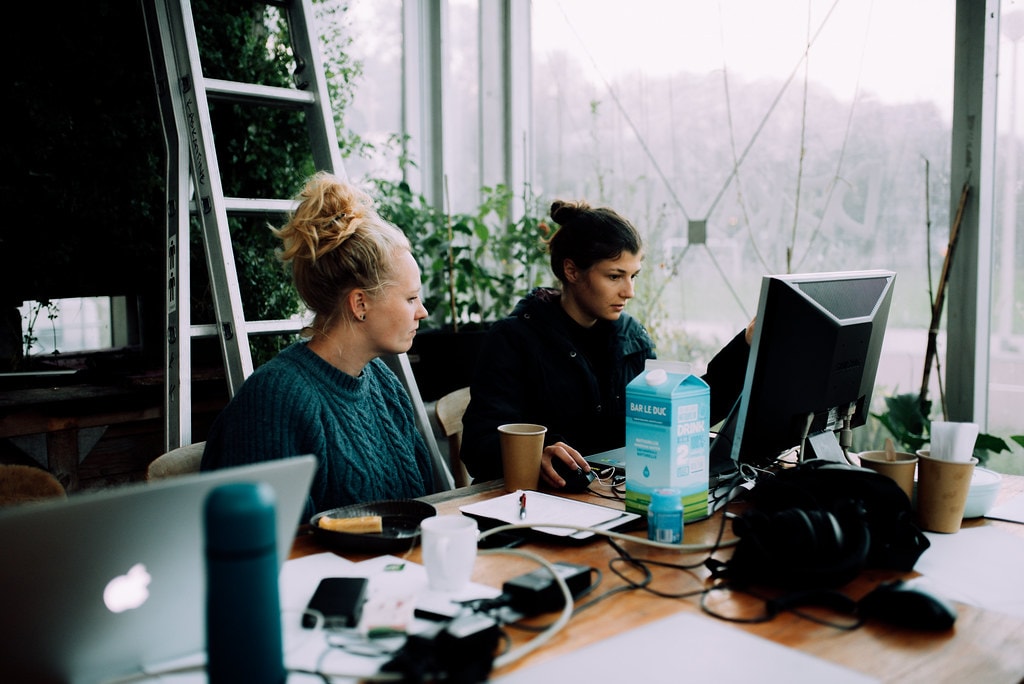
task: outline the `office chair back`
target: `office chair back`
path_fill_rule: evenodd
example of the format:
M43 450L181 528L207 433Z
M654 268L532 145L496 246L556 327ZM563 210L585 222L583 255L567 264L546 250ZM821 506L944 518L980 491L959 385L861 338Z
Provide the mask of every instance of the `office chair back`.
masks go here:
M0 468L0 506L13 505L56 498L65 498L67 493L56 477L49 472L41 468L27 465L11 464L2 464Z
M159 456L148 465L146 476L146 480L153 480L198 472L200 468L200 464L206 441L203 441L173 449Z
M457 487L467 486L470 482L470 477L460 458L461 442L463 427L462 419L470 400L470 387L464 387L446 394L437 400L435 410L436 417L441 428L448 441L449 451L449 466Z
M448 463L448 459L444 457L437 443L433 426L420 393L407 354L399 354L385 355L381 358L397 376L405 388L412 403L415 423L426 445L431 458L435 491L447 491L453 489L456 485Z

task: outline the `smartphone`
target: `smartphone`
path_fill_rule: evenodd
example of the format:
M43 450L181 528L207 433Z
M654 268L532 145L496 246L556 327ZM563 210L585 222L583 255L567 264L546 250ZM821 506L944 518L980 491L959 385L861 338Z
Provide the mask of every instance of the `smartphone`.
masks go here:
M360 619L368 582L366 577L329 577L321 580L307 606L307 611L316 611L323 615L325 627L355 627ZM303 627L309 629L316 625L317 619L315 615L305 612L302 618Z

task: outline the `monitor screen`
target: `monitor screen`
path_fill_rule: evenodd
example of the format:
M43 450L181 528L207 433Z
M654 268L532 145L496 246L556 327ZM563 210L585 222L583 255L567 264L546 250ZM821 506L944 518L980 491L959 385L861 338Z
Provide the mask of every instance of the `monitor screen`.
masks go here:
M797 447L800 459L821 458L846 461L846 454L836 434L866 423L896 275L888 270L859 271L765 276L762 281L757 318L742 394L712 445L712 474L723 472L738 463L765 466Z

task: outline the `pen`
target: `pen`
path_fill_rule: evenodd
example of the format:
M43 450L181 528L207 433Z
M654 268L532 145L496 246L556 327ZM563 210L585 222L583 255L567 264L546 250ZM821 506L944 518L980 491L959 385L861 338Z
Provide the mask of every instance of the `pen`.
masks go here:
M526 493L521 491L519 498L519 519L525 519L526 515Z

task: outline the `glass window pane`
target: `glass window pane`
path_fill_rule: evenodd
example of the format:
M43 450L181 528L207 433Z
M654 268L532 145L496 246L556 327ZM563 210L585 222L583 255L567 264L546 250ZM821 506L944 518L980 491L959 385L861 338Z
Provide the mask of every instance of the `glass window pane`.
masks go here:
M993 286L989 389L989 432L1005 438L1015 435L1024 435L1024 294L1024 164L1024 68L1024 9L1011 3L1003 3L1000 25L997 129L995 194L992 274ZM1000 470L1024 473L1024 448L1011 442L1012 456L1004 454L993 457L993 462Z
M24 302L20 308L24 344L23 351L26 357L42 358L48 355L81 351L109 349L112 343L111 297L84 297L57 299L44 302L30 301Z
M444 67L443 84L444 90L443 107L444 125L444 165L452 211L465 212L474 210L479 204L480 152L479 128L480 106L479 83L479 0L448 0L448 13L442 60Z
M920 391L930 316L929 290L939 279L950 222L949 160L952 108L955 0L886 2L884 13L869 3L724 1L720 3L668 3L646 0L630 3L630 21L622 21L621 3L602 0L533 0L535 188L549 198L583 199L613 207L634 220L646 238L647 258L636 300L629 307L657 337L660 357L704 363L754 315L762 274L888 268L898 275L875 397ZM929 397L939 406L938 370L931 369ZM914 27L913 50L907 44L907 27Z
M402 129L402 62L403 58L402 21L402 0L350 0L346 12L335 13L333 21L339 28L339 41L350 41L343 50L362 69L355 81L355 95L353 101L345 104L343 125L373 147L372 153L351 155L344 161L348 175L354 179L369 177L399 180L400 172L397 156L400 149L393 141ZM345 78L344 74L335 74L333 78Z

